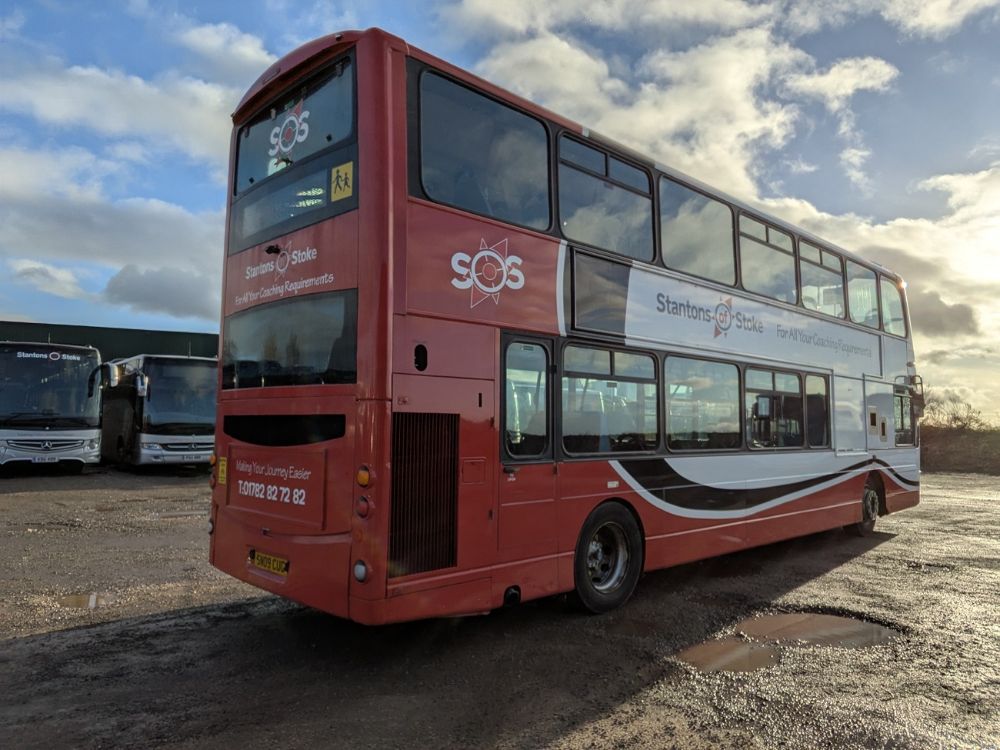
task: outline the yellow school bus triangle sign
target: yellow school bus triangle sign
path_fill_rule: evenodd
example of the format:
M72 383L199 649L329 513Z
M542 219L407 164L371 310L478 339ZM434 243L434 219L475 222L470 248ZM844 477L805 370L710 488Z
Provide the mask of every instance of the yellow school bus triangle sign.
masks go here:
M331 171L331 180L330 201L333 202L353 196L354 176L353 161L334 167Z

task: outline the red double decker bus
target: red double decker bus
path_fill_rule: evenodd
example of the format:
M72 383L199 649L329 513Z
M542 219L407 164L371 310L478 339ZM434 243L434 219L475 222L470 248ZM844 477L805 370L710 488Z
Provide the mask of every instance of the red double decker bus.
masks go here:
M903 282L898 276L498 88L379 30L333 34L307 44L275 63L250 89L234 114L212 508L211 562L221 570L271 592L364 624L482 612L510 603L574 590L586 609L602 612L626 602L643 572L839 526L868 534L880 516L918 503L920 380L915 371Z

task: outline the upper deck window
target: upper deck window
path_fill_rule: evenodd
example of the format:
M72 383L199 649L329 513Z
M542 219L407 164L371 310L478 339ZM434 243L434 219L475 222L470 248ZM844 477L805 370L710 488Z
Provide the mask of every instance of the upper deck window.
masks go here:
M237 146L238 150L235 192L240 193L266 178L323 149L346 139L353 131L354 78L351 72L351 60L345 57L317 77L287 93L240 130Z
M660 191L661 245L664 263L667 267L697 276L731 285L736 282L735 259L733 244L733 217L730 208L723 203L666 178L660 178Z
M903 308L901 289L890 278L880 277L883 319L883 324L886 332L895 335L906 336L906 326Z
M649 178L645 171L587 145L564 136L560 138L559 191L559 211L563 233L567 238L642 260L653 260L653 244L652 203Z
M354 93L355 86L352 57L345 57L323 70L305 83L292 89L240 130L238 135L234 193L230 213L229 254L237 252L329 217L356 209L358 205L358 177Z
M540 121L441 76L427 72L420 77L420 152L421 180L425 193L433 200L472 212L535 229L544 230L550 226L550 210L548 168L548 141L546 129Z
M740 237L741 274L744 288L777 300L792 303L797 303L797 291L792 239L790 235L747 216L740 216Z
M879 328L878 292L875 272L852 261L847 261L847 274L850 320L874 328Z
M844 278L842 257L805 241L799 241L799 265L801 280L802 303L808 309L817 311L843 319L845 313L844 302Z

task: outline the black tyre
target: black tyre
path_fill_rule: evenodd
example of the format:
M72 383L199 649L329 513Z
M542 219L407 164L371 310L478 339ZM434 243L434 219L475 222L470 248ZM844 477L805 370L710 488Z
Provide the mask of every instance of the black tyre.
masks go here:
M845 528L848 532L857 536L864 537L872 534L879 514L880 502L880 494L876 481L870 477L866 483L861 499L862 509L862 521Z
M583 608L593 613L603 613L623 605L633 593L640 577L643 563L643 540L635 520L630 512L620 503L608 502L595 509L584 523L576 549L574 564L574 577L576 594Z

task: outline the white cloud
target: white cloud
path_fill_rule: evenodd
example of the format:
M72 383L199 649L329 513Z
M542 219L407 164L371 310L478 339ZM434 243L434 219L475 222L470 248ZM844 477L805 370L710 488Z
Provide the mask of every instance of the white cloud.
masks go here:
M195 160L207 160L213 169L224 173L231 123L229 116L241 96L238 89L168 73L153 82L118 71L110 71L88 66L65 67L50 63L8 72L0 80L0 109L28 115L46 123L67 128L84 127L104 136L145 139L160 147L167 146Z
M885 91L899 74L899 70L894 66L883 59L871 57L845 59L837 62L824 72L806 74L800 73L789 76L785 81L785 86L793 92L822 101L831 112L836 113L845 109L852 96L860 91Z
M109 280L103 293L104 298L110 303L125 306L142 313L162 313L180 318L197 318L216 321L220 312L219 278L214 274L207 273L196 267L182 268L172 267L141 269L132 264L127 264Z
M785 160L784 165L792 174L808 174L816 172L819 168L817 165L806 161L802 157L798 157L793 160Z
M870 191L871 185L870 181L863 169L864 166L871 154L869 150L862 148L850 147L841 151L839 157L841 165L848 179L857 187L867 192Z
M500 43L479 62L476 72L585 125L724 189L744 195L755 194L751 162L760 148L777 148L789 140L798 113L795 106L763 98L759 91L782 75L808 62L810 57L773 37L766 28L754 28L715 38L683 52L654 51L642 59L633 72L640 79L633 84L614 74L603 56L591 53L570 37L542 34L528 40Z
M870 189L870 181L863 167L872 152L863 146L863 139L857 125L855 113L849 108L849 102L854 95L862 91L886 91L899 74L899 70L883 59L872 57L846 59L839 61L823 72L795 73L787 77L783 83L788 92L820 101L837 119L839 136L850 145L840 152L840 161L845 174L852 183L867 194Z
M219 23L191 26L180 31L174 36L180 45L194 52L208 64L211 77L215 80L225 80L246 88L278 58L267 51L259 37L246 33L230 23Z
M996 0L887 0L881 15L906 32L917 36L939 38L946 36L960 28L968 19L988 9L1000 7L1000 1Z
M142 198L110 200L103 189L102 179L116 174L115 165L77 147L50 152L0 148L0 162L5 165L4 179L0 183L0 254L16 277L46 292L64 297L80 298L79 274L65 271L76 263L96 264L117 271L127 265L141 273L149 269L173 269L204 281L170 287L178 309L204 310L218 305L223 251L223 211L196 213L162 200Z
M66 268L61 268L35 260L20 258L14 258L7 261L8 267L12 273L12 279L18 282L28 284L43 292L67 299L86 299L92 296L81 288L76 273Z
M370 6L359 0L342 0L334 4L328 0L315 0L308 2L301 0L266 0L267 16L278 21L275 25L280 27L283 32L283 41L289 51L315 38L335 32L366 27L360 20L371 13Z
M680 26L702 26L720 29L733 29L757 23L770 17L775 10L769 3L757 4L734 0L701 0L695 3L684 3L671 0L650 0L646 2L633 2L629 0L610 0L594 3L581 3L576 0L509 0L501 4L490 0L463 0L447 11L455 16L458 25L474 32L501 31L522 34L572 25L579 25L610 30L662 28L673 29Z
M819 3L814 0L790 0L785 7L783 23L790 30L800 33L814 33L824 29L842 27L852 20L876 13L892 25L911 36L941 39L958 30L965 22L989 9L1000 7L1000 0L825 0Z

